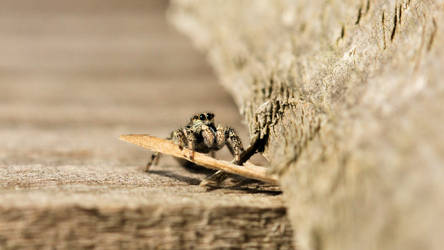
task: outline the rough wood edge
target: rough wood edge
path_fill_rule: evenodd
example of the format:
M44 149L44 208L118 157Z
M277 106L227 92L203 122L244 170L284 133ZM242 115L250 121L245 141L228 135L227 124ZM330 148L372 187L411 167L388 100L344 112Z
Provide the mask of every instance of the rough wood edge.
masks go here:
M220 170L248 178L259 180L268 183L276 185L279 185L278 178L274 175L267 174L267 168L254 165L247 162L242 166L236 165L226 161L215 159L205 154L196 152L186 148L180 148L179 146L168 140L159 138L145 134L130 134L126 135L121 135L119 139L142 147L147 149L176 157L182 158L204 167L211 169Z

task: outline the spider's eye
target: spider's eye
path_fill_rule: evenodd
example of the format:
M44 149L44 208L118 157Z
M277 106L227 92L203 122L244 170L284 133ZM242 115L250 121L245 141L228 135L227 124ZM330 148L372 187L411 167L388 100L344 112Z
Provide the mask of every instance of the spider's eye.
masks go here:
M210 120L214 118L214 114L212 113L208 113L207 115L207 119Z
M200 114L199 118L201 119L199 120L203 120L201 121L205 120L205 115L204 114Z
M194 117L193 115L193 120L195 120L199 118L196 114Z

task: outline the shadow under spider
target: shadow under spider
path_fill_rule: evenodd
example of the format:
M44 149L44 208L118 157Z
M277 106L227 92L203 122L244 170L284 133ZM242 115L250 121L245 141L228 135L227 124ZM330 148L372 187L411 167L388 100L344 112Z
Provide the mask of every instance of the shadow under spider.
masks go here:
M253 188L247 187L238 186L240 187L234 186L236 187L223 187L223 188L231 190L242 191L247 193L256 194L262 194L274 196L282 194L282 191L272 190L265 190Z
M262 182L254 180L246 179L239 182L239 183L233 186L223 186L210 188L206 189L209 191L213 191L217 189L221 189L237 191L242 191L242 192L254 194L254 193L270 195L280 195L282 192L279 190L267 190L262 188L268 188L264 186L261 188L253 187L248 187L247 184L256 184L260 186ZM172 178L179 181L186 183L190 185L199 185L202 179L196 178L180 175L170 171L160 170L150 170L149 173L154 174L165 177Z
M283 191L274 189L274 185L270 186L270 185L257 180L242 178L241 179L237 184L233 185L216 187L212 187L206 190L208 191L212 191L218 189L223 189L237 191L241 191L247 193L256 194L254 193L260 194L271 195L273 196L282 194L282 192ZM251 184L256 184L256 186L252 187ZM232 178L236 180L236 177Z
M172 178L182 182L184 182L190 185L199 185L201 181L200 179L196 178L189 177L181 175L175 173L170 171L160 170L151 170L147 173L151 174L155 174L161 176Z

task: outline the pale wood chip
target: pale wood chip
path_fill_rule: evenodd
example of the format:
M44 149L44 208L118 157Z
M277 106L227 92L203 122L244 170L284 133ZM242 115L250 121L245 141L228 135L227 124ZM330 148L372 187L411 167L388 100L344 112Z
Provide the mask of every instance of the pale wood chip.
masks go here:
M140 146L144 148L164 154L185 159L199 165L210 169L221 170L244 177L259 180L268 183L278 185L278 179L276 176L267 174L267 168L254 165L248 162L242 166L236 165L226 161L215 159L205 154L196 152L186 148L180 148L179 146L168 140L159 138L145 134L130 134L128 135L121 135L120 139L127 142Z

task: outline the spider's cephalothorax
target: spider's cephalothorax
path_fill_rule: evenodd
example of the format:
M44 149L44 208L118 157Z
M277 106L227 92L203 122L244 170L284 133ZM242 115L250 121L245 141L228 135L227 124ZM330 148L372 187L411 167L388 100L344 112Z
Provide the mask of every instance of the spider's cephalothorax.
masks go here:
M209 112L196 115L193 116L185 127L173 131L168 139L173 141L180 146L202 153L211 153L220 149L226 145L234 158L233 163L238 164L241 159L241 155L244 151L241 140L234 129L220 125L221 124L215 125L214 120L214 114ZM147 170L158 161L160 154L158 153L154 153L151 158L151 159L147 164ZM223 172L219 171L209 179L223 179Z

